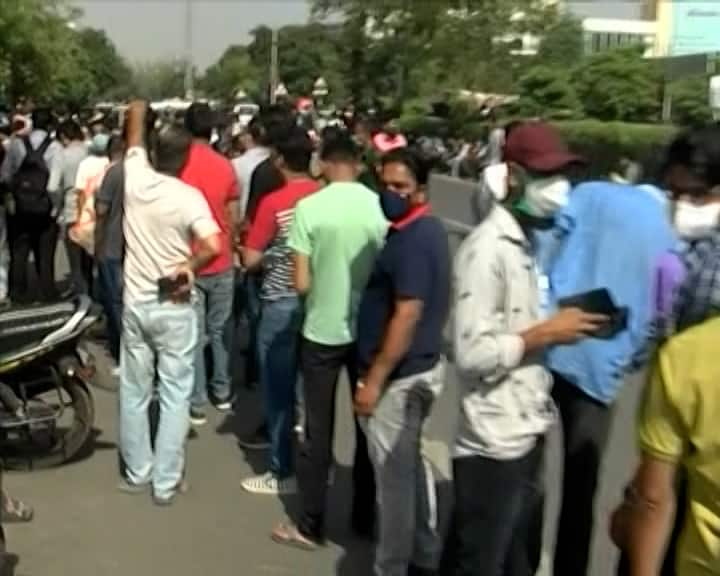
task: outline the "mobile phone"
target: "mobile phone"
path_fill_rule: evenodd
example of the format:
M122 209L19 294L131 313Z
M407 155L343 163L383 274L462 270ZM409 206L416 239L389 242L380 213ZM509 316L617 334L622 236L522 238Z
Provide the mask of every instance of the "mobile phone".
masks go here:
M592 337L602 339L612 339L619 333L626 329L628 325L629 309L626 307L618 307L615 303L609 291L605 288L601 288L560 299L558 302L559 307L564 308L576 307L588 313L606 315L610 320L598 330L592 334Z
M189 279L187 274L183 273L175 277L163 277L158 280L158 293L161 300L167 299L175 293L180 288L188 283Z

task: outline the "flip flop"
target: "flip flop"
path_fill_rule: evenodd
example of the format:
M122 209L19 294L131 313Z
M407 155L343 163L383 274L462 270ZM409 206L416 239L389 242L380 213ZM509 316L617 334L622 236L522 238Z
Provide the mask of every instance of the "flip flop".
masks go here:
M274 542L287 546L307 551L314 551L318 549L319 545L318 543L303 536L295 525L289 521L284 521L277 525L272 532L271 537Z
M3 493L2 498L2 509L1 514L3 523L24 523L32 521L34 515L34 511L32 507L20 500L12 498Z

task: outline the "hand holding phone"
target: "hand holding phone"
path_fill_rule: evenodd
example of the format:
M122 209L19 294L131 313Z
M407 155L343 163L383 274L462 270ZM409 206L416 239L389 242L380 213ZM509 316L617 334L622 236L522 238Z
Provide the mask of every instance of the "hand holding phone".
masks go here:
M565 298L558 301L559 308L578 308L588 313L605 315L609 319L599 328L590 335L595 338L606 339L612 339L619 333L627 328L628 318L628 309L625 307L618 307L607 289L601 288Z
M189 264L180 265L171 275L158 279L158 285L159 297L161 301L168 300L176 302L185 302L189 299L192 289L194 281L194 274L192 269Z

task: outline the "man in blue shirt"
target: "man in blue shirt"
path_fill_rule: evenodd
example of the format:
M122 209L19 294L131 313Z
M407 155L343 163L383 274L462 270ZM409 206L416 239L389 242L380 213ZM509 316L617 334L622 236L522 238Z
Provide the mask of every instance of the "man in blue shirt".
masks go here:
M355 397L355 409L359 415L368 417L367 426L368 447L376 478L378 507L380 511L379 532L375 563L375 576L397 576L409 574L433 574L437 566L439 548L436 527L432 525L432 504L435 500L427 491L433 485L430 468L423 460L420 452L423 424L435 399L444 386L445 368L441 356L444 326L448 317L451 267L447 234L442 223L430 214L425 191L428 178L428 168L420 157L406 149L397 149L382 159L382 179L386 190L380 195L384 213L392 225L363 297L358 318L358 349L361 379Z

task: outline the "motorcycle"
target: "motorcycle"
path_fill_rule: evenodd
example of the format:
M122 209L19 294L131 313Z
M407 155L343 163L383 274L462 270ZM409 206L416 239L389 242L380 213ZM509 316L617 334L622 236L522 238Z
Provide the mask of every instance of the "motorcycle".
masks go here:
M43 468L59 465L75 458L90 443L94 421L94 404L90 386L95 374L94 359L84 346L84 335L99 317L88 297L84 296L72 301L10 309L0 313L0 454L6 467L13 467L17 461L27 461L31 468Z

